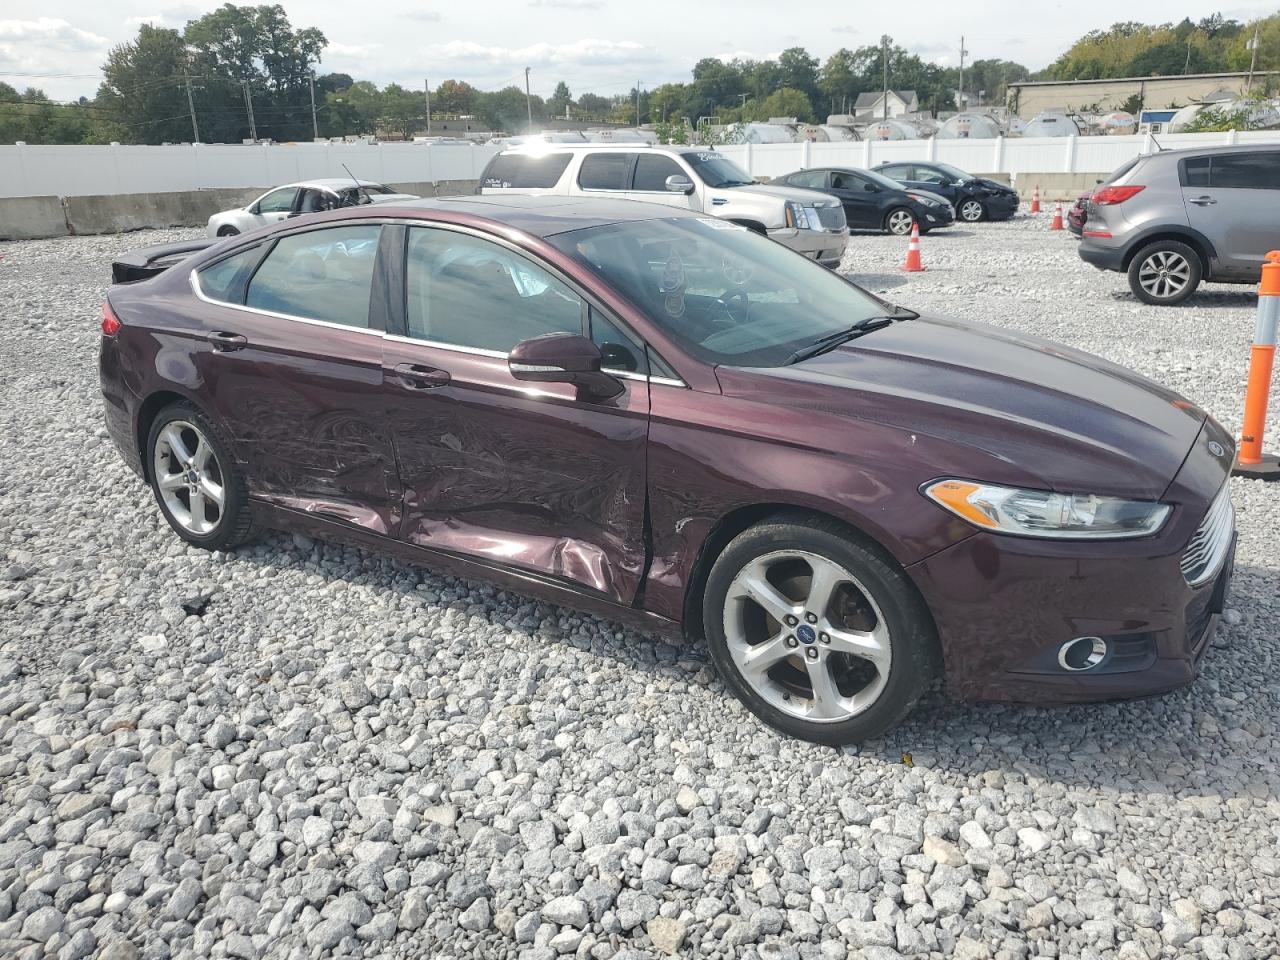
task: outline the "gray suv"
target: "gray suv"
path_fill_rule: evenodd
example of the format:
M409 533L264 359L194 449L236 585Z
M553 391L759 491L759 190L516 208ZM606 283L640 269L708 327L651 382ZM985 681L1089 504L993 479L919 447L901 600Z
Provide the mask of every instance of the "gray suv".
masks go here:
M1202 280L1235 283L1258 283L1265 253L1280 246L1280 148L1275 144L1162 151L1139 157L1116 170L1089 198L1079 257L1098 268L1127 273L1133 294L1146 303L1164 305L1180 303L1194 292Z

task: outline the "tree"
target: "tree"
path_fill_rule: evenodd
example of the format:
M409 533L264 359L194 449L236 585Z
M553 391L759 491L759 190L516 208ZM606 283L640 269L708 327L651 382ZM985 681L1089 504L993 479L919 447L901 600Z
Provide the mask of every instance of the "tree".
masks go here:
M793 47L785 50L779 55L777 62L778 67L777 88L791 88L801 92L810 104L818 98L820 93L818 86L818 73L819 61L809 55L802 47ZM811 107L805 111L806 116L811 113Z
M686 84L669 84L658 85L649 95L649 105L651 117L655 122L669 122L686 118L685 103L688 93Z
M552 117L564 116L573 103L570 91L565 81L559 81L556 86L550 99L547 100L546 106L549 113Z
M424 94L408 90L395 83L387 85L380 94L378 119L380 128L399 134L403 139L410 139L419 126L424 124L425 114L425 103Z
M104 78L94 103L100 115L113 118L107 122L119 138L144 143L191 140L192 130L184 79L190 69L188 56L179 31L142 24L135 40L112 48L102 69ZM207 139L207 132L201 129L202 139Z
M828 57L818 74L818 85L821 92L827 97L831 112L852 113L852 107L857 94L863 89L859 74L863 72L854 53L846 48L841 48Z
M578 108L581 114L588 118L601 118L607 115L612 109L612 101L606 97L591 93L584 93L578 97Z
M378 119L382 111L382 96L376 85L369 81L358 81L347 88L326 94L326 109L335 126L333 135L364 134L372 135L376 132Z
M481 93L477 97L476 114L490 129L508 132L525 132L529 126L526 103L526 92L513 84L498 91ZM544 103L541 98L534 96L532 100L532 110L535 126L546 118Z
M439 85L432 97L432 112L450 115L469 115L475 113L478 91L469 84L451 78Z
M784 86L761 101L749 101L746 108L747 119L758 120L766 120L772 117L795 117L805 122L812 116L812 109L807 96L802 91Z

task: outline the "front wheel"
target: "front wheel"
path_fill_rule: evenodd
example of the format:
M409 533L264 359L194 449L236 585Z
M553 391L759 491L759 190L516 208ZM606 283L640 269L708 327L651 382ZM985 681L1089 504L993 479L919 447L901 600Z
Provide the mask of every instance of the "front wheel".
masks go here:
M1195 250L1182 242L1165 240L1150 244L1139 251L1131 260L1128 270L1129 285L1134 295L1146 303L1156 305L1173 305L1183 302L1196 290L1202 278L1203 268L1199 257Z
M900 236L909 234L915 221L913 214L908 209L899 207L890 211L885 220L885 228L889 233Z
M217 230L217 236L221 238L237 236L240 231L232 226L223 226Z
M970 198L961 202L957 211L959 218L963 221L969 223L975 223L983 220L986 216L986 211L984 206L980 201Z
M216 427L195 407L186 403L175 403L162 410L152 423L148 436L149 476L157 502L170 527L186 542L209 550L229 550L251 538L253 531L244 479L231 457L228 444L221 438Z
M790 736L830 745L855 743L879 735L901 721L935 677L938 662L936 634L924 604L903 574L882 556L835 522L785 515L750 528L730 542L711 570L704 598L704 628L714 664L734 693L760 719Z

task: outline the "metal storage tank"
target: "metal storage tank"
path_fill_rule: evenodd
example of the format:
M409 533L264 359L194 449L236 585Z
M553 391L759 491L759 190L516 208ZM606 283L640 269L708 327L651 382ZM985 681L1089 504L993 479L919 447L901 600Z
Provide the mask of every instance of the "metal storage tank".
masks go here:
M1001 132L998 122L988 115L969 112L963 112L955 115L944 122L935 134L938 139L996 139Z

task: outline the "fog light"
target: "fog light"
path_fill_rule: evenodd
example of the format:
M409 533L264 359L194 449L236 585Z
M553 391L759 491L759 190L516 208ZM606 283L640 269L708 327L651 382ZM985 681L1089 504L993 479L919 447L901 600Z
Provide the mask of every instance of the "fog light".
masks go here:
M1058 663L1063 669L1074 672L1087 671L1099 665L1106 656L1108 649L1107 643L1101 637L1080 637L1067 641L1058 649Z

